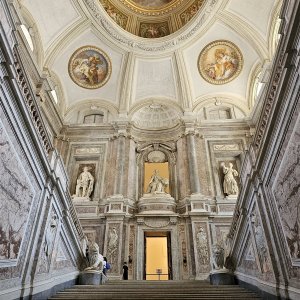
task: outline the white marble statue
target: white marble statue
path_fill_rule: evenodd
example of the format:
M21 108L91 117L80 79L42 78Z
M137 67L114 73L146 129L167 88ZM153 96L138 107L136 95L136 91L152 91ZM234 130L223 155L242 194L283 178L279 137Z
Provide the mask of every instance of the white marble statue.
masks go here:
M46 230L44 244L44 251L47 257L48 256L51 254L51 253L53 245L56 232L58 223L58 216L54 213L52 213L51 218L51 219L49 222L49 224Z
M158 170L154 170L153 174L151 177L146 193L152 193L150 194L161 193L166 193L165 190L165 189L168 185L169 184L168 179L164 178L161 177Z
M93 190L94 178L89 171L89 167L85 166L83 169L83 171L79 176L77 180L75 197L82 197L89 198Z
M99 247L97 243L93 242L89 244L89 267L85 268L84 271L93 270L98 271L102 271L103 269L103 263L104 259L102 255L99 252Z
M225 251L223 247L218 244L214 244L212 248L212 258L213 268L217 270L223 269L224 268L225 260L225 256L224 258Z
M239 190L238 191L238 186L236 181L234 177L236 177L239 175L237 171L234 169L233 168L233 164L231 163L230 162L228 167L226 167L224 161L221 165L221 166L223 169L224 176L224 180L223 185L224 193L228 195L237 195Z

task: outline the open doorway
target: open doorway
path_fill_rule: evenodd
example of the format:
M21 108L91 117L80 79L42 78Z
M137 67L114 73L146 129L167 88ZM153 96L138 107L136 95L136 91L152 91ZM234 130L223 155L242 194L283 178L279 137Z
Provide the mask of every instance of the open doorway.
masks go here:
M144 280L172 280L171 257L171 249L170 245L171 243L170 236L170 232L145 232L145 257Z

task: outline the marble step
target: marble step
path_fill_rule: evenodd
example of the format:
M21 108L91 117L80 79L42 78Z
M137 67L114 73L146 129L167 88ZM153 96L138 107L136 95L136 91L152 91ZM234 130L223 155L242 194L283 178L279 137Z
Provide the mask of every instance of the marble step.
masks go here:
M118 281L113 282L98 286L95 285L91 286L77 285L58 294L50 298L51 300L62 299L66 300L87 299L96 299L107 300L105 299L133 300L140 299L145 300L152 299L157 300L196 299L200 300L204 299L211 300L232 300L237 299L241 300L260 299L256 294L239 286L227 285L212 286L206 282L196 281L158 281Z

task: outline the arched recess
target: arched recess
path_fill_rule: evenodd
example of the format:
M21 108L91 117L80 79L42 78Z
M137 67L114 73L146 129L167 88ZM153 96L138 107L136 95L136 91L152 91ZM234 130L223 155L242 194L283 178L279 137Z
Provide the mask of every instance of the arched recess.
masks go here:
M176 199L177 192L176 191L177 182L176 169L176 144L169 142L159 143L151 142L147 142L142 144L137 147L137 151L138 155L137 154L138 181L138 185L139 189L138 194L138 198L142 197L145 191L144 177L145 175L145 163L161 163L168 162L169 179L169 192L172 197Z
M225 110L228 109L229 117L226 119L243 119L249 115L250 111L246 104L245 105L245 100L234 96L216 94L212 95L207 95L198 99L194 107L193 111L197 117L197 121L204 120L213 120L208 116L207 112L211 111L212 109L216 109L221 108Z
M276 52L277 48L280 38L281 34L280 33L280 28L281 22L280 13L283 2L282 0L278 0L275 8L274 9L272 16L272 22L270 22L270 26L268 32L268 37L269 37L268 42L269 54L271 60L274 56Z
M247 93L248 96L247 97L249 109L252 110L254 106L261 89L263 86L261 81L262 73L262 65L259 61L252 69L250 73L251 74L249 77Z
M33 50L28 53L32 53L32 57L35 59L36 63L38 66L40 71L42 71L44 62L44 51L42 42L40 34L38 30L38 28L34 19L28 10L21 4L20 3L20 8L19 10L21 14L19 14L20 20L19 19L20 25L20 27L19 27L21 34L22 37L25 38L25 42L28 43L21 27L22 24L26 27L30 36L31 40L33 44Z
M53 97L52 95L52 99L54 102L54 104L57 109L57 110L61 116L63 116L66 110L66 106L65 95L62 84L61 83L58 75L53 71L48 70L47 78L50 90L51 91L55 90L57 97L57 103Z
M84 117L88 115L95 114L99 114L103 113L103 123L107 124L117 118L118 114L118 111L116 107L110 103L104 100L82 100L69 108L66 112L64 118L64 124L84 124Z

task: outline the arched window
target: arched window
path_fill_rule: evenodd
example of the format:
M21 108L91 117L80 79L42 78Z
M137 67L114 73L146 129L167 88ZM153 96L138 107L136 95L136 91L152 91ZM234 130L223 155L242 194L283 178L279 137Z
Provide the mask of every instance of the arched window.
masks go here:
M84 119L84 123L86 124L103 123L104 115L103 113L98 113L100 114L90 114L85 116Z
M33 50L34 52L34 47L32 38L31 37L30 30L23 24L20 25L20 26L24 35L29 46L32 52Z

